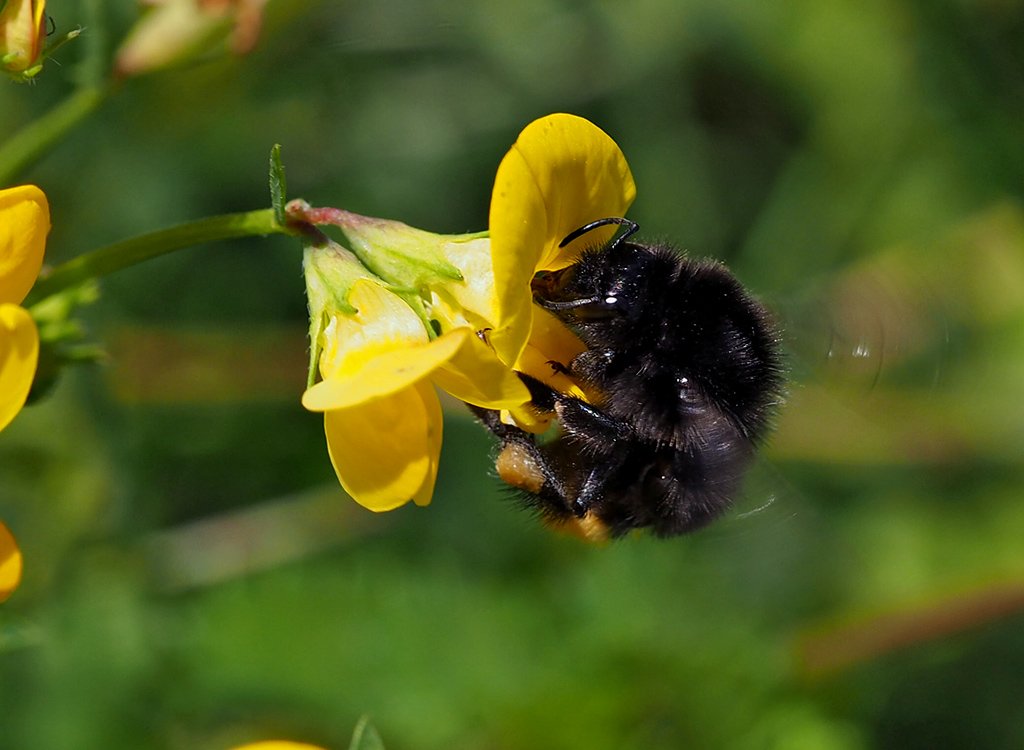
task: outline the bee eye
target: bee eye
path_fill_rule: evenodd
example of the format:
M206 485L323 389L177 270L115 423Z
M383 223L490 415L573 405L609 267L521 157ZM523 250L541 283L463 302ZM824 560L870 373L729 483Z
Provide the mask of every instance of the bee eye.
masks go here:
M579 321L592 321L607 320L622 317L625 311L625 301L622 296L614 292L603 294L598 294L587 300L579 300L572 312L574 318Z
M614 318L620 314L617 298L609 296L602 299L594 300L587 304L576 307L573 311L573 316L578 320L600 320Z
M577 296L559 299L550 299L545 297L544 290L535 283L534 287L536 303L552 312L565 312L571 315L575 320L595 320L611 318L622 314L624 299L618 292L612 291L601 293L596 291Z

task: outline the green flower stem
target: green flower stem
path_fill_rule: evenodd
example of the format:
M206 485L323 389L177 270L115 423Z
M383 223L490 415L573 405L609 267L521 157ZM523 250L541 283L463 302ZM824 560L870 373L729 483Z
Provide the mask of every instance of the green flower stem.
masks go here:
M64 263L41 275L25 302L27 307L76 285L169 253L196 245L220 240L280 233L289 233L293 231L277 223L273 209L262 209L255 211L211 217L146 234L91 251Z
M0 187L10 185L21 173L44 155L72 129L99 107L111 90L106 87L89 87L80 89L45 114L28 124L12 137L8 138L0 148Z

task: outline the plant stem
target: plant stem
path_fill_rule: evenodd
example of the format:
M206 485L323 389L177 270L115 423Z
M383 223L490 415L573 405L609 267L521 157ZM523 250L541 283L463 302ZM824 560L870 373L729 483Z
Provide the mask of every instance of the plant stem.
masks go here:
M88 87L80 89L45 114L31 122L0 146L0 186L10 185L25 170L44 155L73 128L94 111L106 99L109 89L104 87Z
M282 233L291 231L276 222L272 208L212 217L145 234L88 252L64 263L41 275L24 303L27 308L44 299L90 279L96 278L166 254L198 244L227 239Z

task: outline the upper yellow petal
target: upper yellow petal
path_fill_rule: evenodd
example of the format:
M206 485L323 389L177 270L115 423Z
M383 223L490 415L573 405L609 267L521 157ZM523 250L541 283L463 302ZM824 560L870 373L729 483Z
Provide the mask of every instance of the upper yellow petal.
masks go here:
M32 318L24 309L12 304L0 304L0 430L6 427L23 407L33 382L38 359L39 347L38 331Z
M538 270L555 270L571 264L582 248L606 242L615 232L615 226L601 228L581 237L562 250L557 246L571 232L597 219L623 216L635 197L635 183L621 150L607 134L587 120L569 114L554 114L535 121L526 127L499 166L492 195L489 222L492 258L496 287L497 324L490 340L504 361L515 361L524 344L532 320L530 282Z
M0 303L21 303L37 278L43 259L46 237L50 228L49 206L45 194L35 185L24 185L0 191Z
M442 425L437 397L431 387L414 386L349 408L325 412L325 430L330 457L340 482L349 494L364 507L374 511L387 511L400 506L413 499L419 504L427 504L431 493L439 459Z
M6 600L18 586L21 579L23 563L21 553L13 536L5 525L0 521L0 602Z
M500 163L493 190L489 221L491 244L491 260L495 279L494 324L488 338L501 359L509 364L517 359L528 335L532 320L532 296L529 287L550 234L543 196L532 175L530 167L522 153L514 147Z
M313 412L347 408L405 389L427 376L455 356L471 333L468 329L458 329L447 333L433 341L389 350L378 348L367 349L370 356L361 358L360 366L348 368L315 384L303 394L302 405Z

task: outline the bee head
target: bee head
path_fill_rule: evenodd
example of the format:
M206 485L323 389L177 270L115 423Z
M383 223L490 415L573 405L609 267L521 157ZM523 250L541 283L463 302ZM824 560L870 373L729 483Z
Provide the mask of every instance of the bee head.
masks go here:
M586 250L576 263L564 269L546 274L535 280L533 287L536 302L570 323L580 325L605 323L613 326L617 321L632 322L636 317L640 302L650 282L651 251L644 246L623 242L610 246Z
M624 324L634 322L638 309L636 302L648 280L649 250L642 246L625 241L638 230L638 224L624 218L610 217L589 223L572 232L561 241L560 247L564 247L581 236L597 228L611 224L625 226L625 231L606 244L585 250L575 263L561 270L544 274L534 280L533 289L536 303L553 312L569 324L582 329L580 333L597 330L604 336L613 335L617 329L624 329Z

